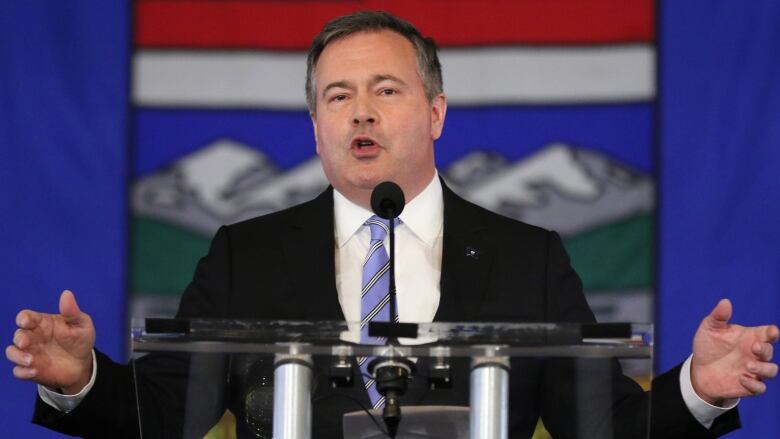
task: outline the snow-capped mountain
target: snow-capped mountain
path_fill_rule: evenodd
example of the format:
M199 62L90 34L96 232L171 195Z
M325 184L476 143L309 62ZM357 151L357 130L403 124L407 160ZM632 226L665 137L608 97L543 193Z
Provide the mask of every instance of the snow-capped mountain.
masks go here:
M651 211L655 205L653 180L603 155L584 149L576 149L564 144L553 144L524 159L512 164L496 160L494 153L475 152L460 160L444 172L445 178L458 193L473 202L493 211L569 235L634 215ZM465 164L471 164L471 169L466 169ZM487 166L488 170L480 169Z
M640 213L651 211L654 206L654 180L600 154L562 144L551 144L525 159L512 163L493 152L475 152L460 159L441 172L446 181L462 196L493 211L569 235ZM133 209L135 214L157 219L210 235L218 226L285 208L316 196L327 184L318 158L314 157L285 172L281 172L265 155L255 149L230 140L220 140L178 160L169 168L138 180L133 189Z

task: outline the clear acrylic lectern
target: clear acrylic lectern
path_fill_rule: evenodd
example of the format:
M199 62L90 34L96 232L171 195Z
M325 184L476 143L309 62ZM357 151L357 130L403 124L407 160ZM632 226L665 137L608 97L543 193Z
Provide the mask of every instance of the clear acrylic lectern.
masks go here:
M361 356L408 360L413 366L408 393L400 398L402 416L397 438L454 438L495 439L513 437L549 437L537 423L539 417L553 437L611 438L648 436L649 404L641 389L648 390L652 376L653 333L651 325L622 323L600 324L438 323L417 324L417 337L391 346L368 346L349 342L357 324L342 322L312 322L191 319L134 319L132 324L133 374L142 437L255 438L299 439L339 437L365 439L387 437L380 410L371 410L364 386L369 377L362 377L356 363Z

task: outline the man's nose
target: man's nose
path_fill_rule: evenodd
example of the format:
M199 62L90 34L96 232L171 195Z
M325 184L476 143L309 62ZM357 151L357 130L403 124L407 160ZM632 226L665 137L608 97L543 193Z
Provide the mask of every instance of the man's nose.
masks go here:
M353 124L357 126L368 123L369 124L375 124L378 120L376 112L368 98L357 98L355 101L353 119Z

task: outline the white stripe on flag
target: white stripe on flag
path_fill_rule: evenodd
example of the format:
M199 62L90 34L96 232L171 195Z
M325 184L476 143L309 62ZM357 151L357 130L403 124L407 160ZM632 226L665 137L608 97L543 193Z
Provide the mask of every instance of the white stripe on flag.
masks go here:
M133 56L133 99L136 104L147 106L223 107L305 108L304 88L305 80L305 56L301 53L239 52L153 51L140 51Z
M648 101L655 97L655 51L652 45L531 48L527 47L447 49L441 51L445 90L451 105L576 103L622 101ZM304 109L305 57L303 53L204 51L139 51L134 56L133 99L135 104L143 106L220 107L241 107Z
M654 47L646 45L587 48L487 48L471 50L465 49L442 51L441 58L444 80L444 88L450 103L470 105L489 103L551 103L625 101L648 101L655 97L655 62Z

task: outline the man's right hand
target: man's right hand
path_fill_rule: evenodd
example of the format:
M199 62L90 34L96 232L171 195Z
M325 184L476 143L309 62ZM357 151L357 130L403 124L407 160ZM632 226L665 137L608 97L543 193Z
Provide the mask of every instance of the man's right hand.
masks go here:
M16 318L17 329L13 338L13 344L6 348L6 357L16 365L13 370L14 376L20 379L29 380L66 394L75 394L81 391L89 381L92 373L92 352L95 341L95 330L90 316L80 310L72 292L65 290L60 297L59 306L60 314L49 314L26 310L20 311Z

